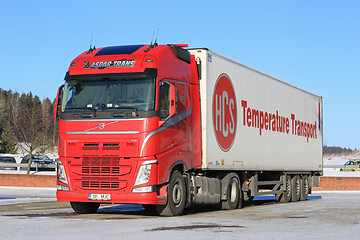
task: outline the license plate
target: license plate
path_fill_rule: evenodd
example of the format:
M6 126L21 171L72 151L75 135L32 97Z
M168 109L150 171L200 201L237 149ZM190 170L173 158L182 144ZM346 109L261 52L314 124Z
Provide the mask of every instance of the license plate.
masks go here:
M111 199L111 194L89 194L88 199L91 200L107 201L110 201Z

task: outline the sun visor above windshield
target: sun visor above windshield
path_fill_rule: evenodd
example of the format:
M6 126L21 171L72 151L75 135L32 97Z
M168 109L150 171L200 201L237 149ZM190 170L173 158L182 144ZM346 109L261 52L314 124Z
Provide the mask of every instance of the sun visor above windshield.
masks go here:
M157 69L151 68L146 68L144 72L140 72L120 73L98 74L94 74L76 75L70 75L68 71L66 74L64 80L73 80L86 81L107 80L129 79L134 78L138 78L136 79L143 78L156 78L157 76Z

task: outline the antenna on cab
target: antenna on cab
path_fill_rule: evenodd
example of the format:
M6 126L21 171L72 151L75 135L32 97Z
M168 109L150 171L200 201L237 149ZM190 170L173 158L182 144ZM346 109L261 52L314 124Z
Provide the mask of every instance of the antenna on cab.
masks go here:
M157 41L159 32L159 28L158 27L156 38L154 44L154 46L158 46Z
M144 50L144 52L148 52L149 51L155 47L158 46L157 41L158 34L159 32L159 27L157 33L156 38L154 44L153 43L155 32L155 30L154 30L152 38L150 45L148 49Z
M95 45L93 48L92 45L93 37L93 33L91 34L90 47L87 53L88 54L89 54L95 50L96 50Z
M155 29L152 36L152 39L150 45L152 45L154 39L155 31Z

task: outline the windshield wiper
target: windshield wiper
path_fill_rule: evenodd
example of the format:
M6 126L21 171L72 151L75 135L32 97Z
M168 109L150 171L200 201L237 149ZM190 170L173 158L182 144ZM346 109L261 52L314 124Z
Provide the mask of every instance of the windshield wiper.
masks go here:
M93 110L95 113L96 111L97 110L93 107L72 107L70 108L65 108L68 109L78 109Z
M96 109L93 107L73 107L69 108L65 108L68 109L77 109L92 110L93 112L93 116L96 117Z
M133 109L135 113L136 117L139 116L138 111L138 109L134 106L132 107L109 107L106 109Z

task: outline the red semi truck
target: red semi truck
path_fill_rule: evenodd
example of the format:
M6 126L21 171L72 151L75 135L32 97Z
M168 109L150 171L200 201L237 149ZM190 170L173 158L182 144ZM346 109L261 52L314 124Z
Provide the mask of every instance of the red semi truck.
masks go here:
M252 200L254 196L273 194L279 202L306 200L313 186L317 186L322 172L322 98L318 96L228 58L205 48L190 49L184 44L156 45L158 44L105 47L96 49L92 47L73 60L65 77L65 84L59 87L54 114L59 123L59 156L57 178L57 201L69 201L76 213L95 213L103 203L143 204L145 208L155 210L158 214L168 216L181 215L186 206L201 204L216 205L223 209L234 209L242 207L244 202Z

